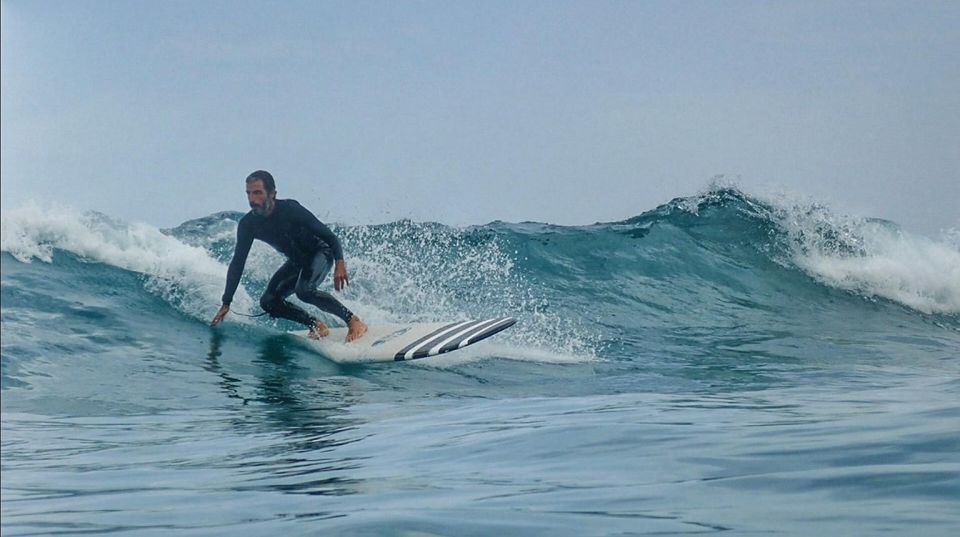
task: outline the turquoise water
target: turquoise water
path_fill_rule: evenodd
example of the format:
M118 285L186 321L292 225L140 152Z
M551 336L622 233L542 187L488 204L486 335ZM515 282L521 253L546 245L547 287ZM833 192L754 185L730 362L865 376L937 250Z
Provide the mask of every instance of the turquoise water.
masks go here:
M758 199L733 189L679 199L625 221L572 228L539 223L493 223L464 229L404 221L377 226L339 226L352 275L345 302L370 322L428 321L511 314L521 321L508 331L460 352L415 362L344 367L327 361L284 333L295 325L233 315L217 329L206 324L217 307L239 213L217 213L165 231L108 217L26 208L2 216L2 535L130 533L136 535L559 535L709 534L953 535L960 524L960 254L954 241L913 236L889 222L844 217L819 206ZM281 259L266 247L254 249L233 311L257 314L256 299Z

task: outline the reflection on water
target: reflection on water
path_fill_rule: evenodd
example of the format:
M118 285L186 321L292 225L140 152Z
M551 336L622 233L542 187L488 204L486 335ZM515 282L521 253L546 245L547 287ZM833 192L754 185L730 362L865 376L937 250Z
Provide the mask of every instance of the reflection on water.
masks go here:
M204 365L204 369L219 376L221 389L228 398L239 400L244 405L248 404L249 400L241 395L238 389L241 383L240 380L228 374L221 365L218 359L222 354L222 350L223 334L221 330L211 328L210 333L210 347L207 359Z
M219 361L223 354L224 334L219 330L212 328L205 369L218 375L222 392L230 398L242 402L244 418L232 420L239 435L270 434L270 441L244 452L237 462L227 465L246 478L232 489L240 491L268 490L311 495L340 495L356 493L360 480L349 477L349 472L359 467L359 462L330 455L337 447L357 441L358 437L351 435L359 422L346 411L360 400L349 378L317 376L316 371L299 362L304 358L291 351L289 338L282 335L269 335L262 338L252 359L257 374L246 382L228 373Z

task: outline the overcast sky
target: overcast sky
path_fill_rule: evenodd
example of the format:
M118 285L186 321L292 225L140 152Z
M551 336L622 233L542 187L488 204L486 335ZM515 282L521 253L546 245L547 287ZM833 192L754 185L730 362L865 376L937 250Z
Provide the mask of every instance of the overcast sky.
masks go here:
M855 214L893 219L909 229L932 235L960 223L960 2L599 1L304 1L2 0L2 209L9 210L32 200L101 211L118 218L166 227L223 210L246 210L242 178L257 168L275 175L280 196L297 198L326 222L361 224L409 218L460 225L502 220L580 224L628 218L675 197L701 192L718 173L737 179L747 193L783 189Z

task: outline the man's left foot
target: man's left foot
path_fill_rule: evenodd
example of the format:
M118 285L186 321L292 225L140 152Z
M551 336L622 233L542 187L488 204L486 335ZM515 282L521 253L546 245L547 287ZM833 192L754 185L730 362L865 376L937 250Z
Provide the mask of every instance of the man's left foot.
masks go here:
M329 330L327 326L322 322L318 320L315 320L313 326L310 327L308 336L312 339L318 340L329 335Z
M348 323L348 332L346 338L346 342L351 342L361 337L367 330L366 324L357 316L353 316Z

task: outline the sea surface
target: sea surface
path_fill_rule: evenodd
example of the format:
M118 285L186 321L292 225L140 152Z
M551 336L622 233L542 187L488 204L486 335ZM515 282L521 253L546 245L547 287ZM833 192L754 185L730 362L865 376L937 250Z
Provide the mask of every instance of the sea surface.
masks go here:
M29 206L2 215L2 535L99 534L229 536L300 535L403 536L838 535L957 535L960 530L960 241L956 232L933 238L911 234L892 222L847 216L819 204L753 196L733 188L716 187L618 221L582 226L499 222L463 228L404 220L382 225L332 225L344 244L351 280L343 301L369 323L455 320L505 315L518 317L517 326L460 352L412 362L342 366L325 359L285 332L299 327L258 314L257 299L282 258L261 243L254 246L231 316L217 328L208 324L219 303L240 212L217 213L164 230L103 215Z

